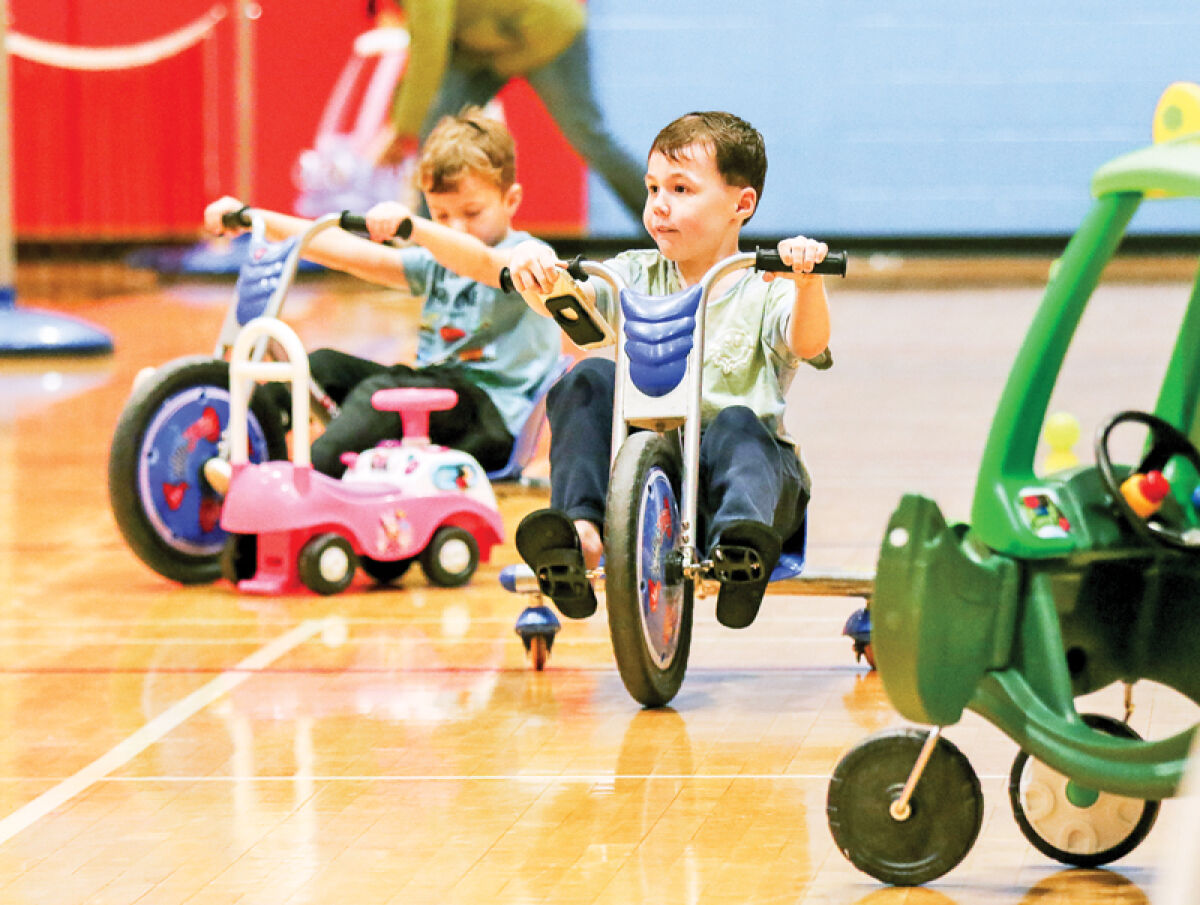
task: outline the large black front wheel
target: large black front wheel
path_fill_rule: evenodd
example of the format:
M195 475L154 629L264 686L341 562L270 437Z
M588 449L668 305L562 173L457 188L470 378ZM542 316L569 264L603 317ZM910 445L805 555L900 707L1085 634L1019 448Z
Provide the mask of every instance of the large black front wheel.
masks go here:
M612 473L606 516L605 565L608 620L615 657L622 680L631 696L645 707L659 707L669 702L678 692L686 670L692 625L693 583L683 575L680 509L680 464L673 444L668 438L650 431L631 434L620 450Z
M907 728L886 730L861 741L840 760L831 777L827 800L827 816L831 833L839 849L858 869L883 882L899 886L919 885L937 879L959 863L972 848L981 828L984 802L979 780L966 757L944 737L939 737L909 801L907 813L893 814L892 805L899 797L928 737L928 732Z
M219 525L222 497L206 483L202 471L205 462L220 454L220 442L228 427L230 405L228 365L224 360L196 356L180 359L163 366L135 390L120 416L111 445L108 477L110 502L117 525L130 548L147 566L167 578L186 584L212 582L221 576L221 556L227 536ZM251 462L287 458L286 441L280 419L257 393L251 403L248 426Z

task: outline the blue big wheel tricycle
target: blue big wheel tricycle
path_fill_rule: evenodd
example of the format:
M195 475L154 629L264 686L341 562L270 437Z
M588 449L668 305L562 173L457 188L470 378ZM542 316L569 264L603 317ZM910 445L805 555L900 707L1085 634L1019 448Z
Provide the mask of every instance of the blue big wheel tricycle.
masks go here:
M701 553L697 514L701 421L701 376L706 303L710 289L730 273L746 269L789 270L774 251L736 253L713 265L697 284L669 297L648 296L628 289L615 270L588 260L565 264L554 291L543 303L574 343L585 349L616 343L616 367L611 469L605 517L604 565L584 575L546 564L526 580L546 596L559 598L569 582L571 594L592 596L602 585L606 593L609 629L618 670L629 694L644 707L664 706L676 695L683 681L689 653L695 587L700 581L745 582L762 580L765 567L751 547L722 547L719 555L707 560ZM517 628L539 669L559 624L543 605L526 611L529 625L519 622ZM613 330L571 279L603 279L619 301L617 330ZM814 269L814 273L845 274L846 254L832 251ZM797 574L803 566L802 552L785 561L782 572ZM520 579L512 573L504 580L516 591Z

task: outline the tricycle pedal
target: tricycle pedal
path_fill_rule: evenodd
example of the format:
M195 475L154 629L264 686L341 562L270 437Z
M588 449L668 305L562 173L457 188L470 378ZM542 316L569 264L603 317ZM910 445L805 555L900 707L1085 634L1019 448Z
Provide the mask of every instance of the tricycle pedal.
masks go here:
M723 544L712 549L711 574L714 579L722 583L761 582L765 575L765 568L759 552L752 547L729 544Z

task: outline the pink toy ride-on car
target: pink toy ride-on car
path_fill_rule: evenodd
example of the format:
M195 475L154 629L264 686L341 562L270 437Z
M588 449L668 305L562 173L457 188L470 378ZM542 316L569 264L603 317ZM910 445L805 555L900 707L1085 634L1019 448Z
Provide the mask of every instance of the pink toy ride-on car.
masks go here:
M455 391L442 389L398 389L378 391L372 400L377 409L400 412L404 438L343 458L349 467L341 480L314 471L310 463L308 394L292 392L293 460L249 463L246 431L247 403L254 380L287 380L300 387L308 384L308 358L295 332L278 320L263 318L248 322L235 341L230 367L230 463L232 472L220 522L229 535L221 570L243 593L284 594L303 586L319 594L334 594L349 587L358 565L381 584L398 579L416 559L431 584L450 588L466 583L503 537L503 526L490 483L480 464L467 453L431 444L428 437L429 412L454 407ZM269 336L286 349L288 361L251 361L254 344Z

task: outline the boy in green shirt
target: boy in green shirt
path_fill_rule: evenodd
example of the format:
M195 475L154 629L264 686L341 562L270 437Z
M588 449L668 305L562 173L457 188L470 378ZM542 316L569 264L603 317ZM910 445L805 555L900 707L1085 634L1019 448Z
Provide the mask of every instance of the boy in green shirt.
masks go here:
M810 484L795 445L783 429L784 396L800 362L828 368L829 312L822 278L810 272L829 250L823 242L799 236L779 242L779 254L792 271L786 275L737 271L713 287L709 295L702 381L702 423L698 510L703 548L710 557L720 545L753 549L760 564L755 581L722 584L717 604L717 620L730 627L745 627L753 621L784 542L802 528ZM658 250L626 252L607 262L635 290L658 296L696 284L717 261L737 252L741 226L754 214L765 180L766 158L762 135L745 121L725 112L699 112L680 117L658 133L648 157L643 222ZM553 388L546 404L551 426L551 508L528 514L515 534L518 551L536 573L552 562L578 578L600 560L609 469L615 365L595 357L581 362ZM542 243L522 243L513 250L510 266L513 282L534 308L544 314L535 294L550 292L559 272L553 252ZM586 580L553 585L555 605L567 616L584 617L594 611L597 602ZM599 280L581 284L612 323L615 303Z

